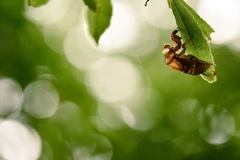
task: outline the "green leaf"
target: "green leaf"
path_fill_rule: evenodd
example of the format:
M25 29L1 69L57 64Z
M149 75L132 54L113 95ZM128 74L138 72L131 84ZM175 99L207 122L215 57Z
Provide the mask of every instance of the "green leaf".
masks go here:
M92 37L93 37L97 44L101 36L108 27L109 27L112 14L112 9L111 0L99 0L95 2L98 2L94 4L93 1L94 0L91 0L91 4L90 1L87 3L92 5L90 6L96 6L96 8L95 10L90 8L88 11L88 21L89 31ZM88 0L84 0L86 1ZM91 7L93 8L95 7Z
M89 8L90 9L95 12L96 12L97 6L96 7L97 3L97 0L83 0L84 2Z
M192 39L187 45L187 54L193 55L199 59L210 63L215 64L213 58L210 46L208 42L210 39L211 41L210 34L215 31L188 5L182 0L171 0L170 3L172 10L176 20L177 26L179 27L182 39L185 43L188 40ZM216 67L212 66L204 73L208 75L208 76L201 74L202 78L210 83L214 83L217 79L216 75L212 73L215 72L215 68Z
M39 7L47 3L49 1L47 0L28 0L28 5L31 6L35 7Z

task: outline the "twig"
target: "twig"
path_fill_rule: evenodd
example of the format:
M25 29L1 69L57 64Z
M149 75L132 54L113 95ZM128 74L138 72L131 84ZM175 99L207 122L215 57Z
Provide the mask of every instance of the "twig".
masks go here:
M147 3L151 0L146 0L145 5L146 7L147 5Z

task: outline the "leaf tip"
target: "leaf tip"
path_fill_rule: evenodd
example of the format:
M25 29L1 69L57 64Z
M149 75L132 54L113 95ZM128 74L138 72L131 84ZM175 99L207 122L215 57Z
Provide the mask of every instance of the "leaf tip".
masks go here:
M93 37L94 40L97 46L99 45L99 41L100 37Z

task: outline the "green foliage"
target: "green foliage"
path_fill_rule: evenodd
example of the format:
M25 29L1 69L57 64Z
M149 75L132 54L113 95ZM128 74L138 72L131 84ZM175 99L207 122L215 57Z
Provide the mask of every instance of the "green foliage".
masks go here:
M101 0L97 1L89 0L84 0L85 4L90 8L88 12L88 15L89 31L91 35L98 44L100 37L108 27L109 27L112 14L112 9L111 0Z
M192 37L192 40L188 42L187 49L187 54L193 55L197 57L198 59L214 64L213 55L212 57L211 49L208 43L209 40L211 40L210 35L214 31L197 13L188 5L182 0L171 0L173 1L168 1L170 4L174 15L176 20L177 25L180 29L180 32L184 42L189 41ZM215 82L217 79L215 75L211 73L215 71L215 67L211 66L205 73L210 76L202 75L201 75L203 79L211 83Z
M158 50L147 56L131 57L134 61L141 62L134 65L142 70L141 77L141 89L146 88L147 95L143 101L138 97L130 97L135 101L139 103L148 99L152 100L143 104L143 111L133 111L134 115L128 114L126 119L135 118L134 124L139 122L142 116L149 112L150 116L141 121L143 125L154 124L145 130L137 130L125 124L120 117L122 110L116 107L105 107L109 110L101 111L102 104L97 98L90 94L86 82L86 73L72 66L64 54L56 54L48 47L40 27L29 21L24 14L24 1L1 1L0 7L0 76L13 78L19 83L23 90L30 84L36 80L43 79L52 83L58 91L61 105L53 116L45 119L33 118L21 109L7 117L0 117L2 121L6 119L15 119L26 123L37 131L41 139L42 148L39 160L84 159L98 159L102 160L101 155L113 153L111 160L156 160L160 159L167 160L173 159L186 160L202 160L206 159L231 160L240 159L240 143L239 130L240 118L239 101L240 93L239 76L236 67L240 65L240 52L227 46L214 47L213 52L217 53L214 58L218 63L218 70L222 72L218 75L219 82L211 85L199 80L199 77L185 76L177 72L169 72L166 65L161 62L162 56ZM224 139L225 137L232 138L224 144L214 145L207 143L208 138L213 139ZM236 130L234 133L225 134L229 128L229 117L234 118ZM207 25L199 24L198 29L204 30ZM201 31L202 36L207 38L208 32ZM131 110L138 109L140 105L135 105ZM64 105L70 102L75 105ZM141 33L146 35L146 29ZM95 135L100 135L107 138L102 138ZM93 157L83 157L89 154ZM184 41L189 38L186 34ZM159 49L163 44L159 42ZM108 141L112 147L108 148ZM10 147L13 143L7 143ZM111 118L116 115L116 119ZM30 149L27 154L31 153ZM96 154L102 152L104 154Z
M39 7L47 3L49 1L47 0L28 0L28 5L31 6L35 7Z

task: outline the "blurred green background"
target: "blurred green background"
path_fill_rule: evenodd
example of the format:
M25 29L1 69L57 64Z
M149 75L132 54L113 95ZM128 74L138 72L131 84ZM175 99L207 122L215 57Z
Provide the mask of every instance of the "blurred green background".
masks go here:
M240 160L240 83L240 74L238 69L240 64L240 24L237 20L240 15L240 2L235 0L187 1L199 14L205 18L216 31L213 35L212 50L216 65L217 82L212 84L207 83L199 76L193 76L174 71L167 67L164 63L161 51L164 43L170 43L170 34L176 27L171 11L164 0L151 1L144 8L144 0L123 1L113 0L113 15L110 27L101 38L97 47L87 32L86 9L83 2L74 0L53 0L39 8L28 7L23 0L13 1L0 1L0 159L7 160L107 160L175 160L179 159L190 160L214 159L221 160Z

